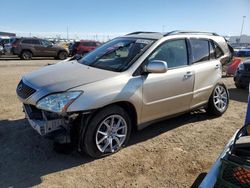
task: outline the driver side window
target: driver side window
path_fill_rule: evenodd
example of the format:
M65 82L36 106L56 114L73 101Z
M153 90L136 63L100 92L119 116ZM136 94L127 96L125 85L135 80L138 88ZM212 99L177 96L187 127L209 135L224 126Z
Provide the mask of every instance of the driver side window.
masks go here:
M52 46L52 43L48 41L44 40L41 40L41 45L45 47Z
M186 43L185 39L177 39L179 40L174 40L168 41L159 46L148 59L150 61L155 60L159 60L167 62L168 66L168 68L173 68L188 65L188 59Z

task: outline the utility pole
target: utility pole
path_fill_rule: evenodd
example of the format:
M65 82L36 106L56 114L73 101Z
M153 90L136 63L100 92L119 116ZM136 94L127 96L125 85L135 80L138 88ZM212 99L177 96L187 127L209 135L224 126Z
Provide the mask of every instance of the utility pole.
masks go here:
M69 38L68 37L68 25L67 28L67 42Z
M240 41L241 39L244 25L244 23L246 16L243 16L241 29L240 36Z

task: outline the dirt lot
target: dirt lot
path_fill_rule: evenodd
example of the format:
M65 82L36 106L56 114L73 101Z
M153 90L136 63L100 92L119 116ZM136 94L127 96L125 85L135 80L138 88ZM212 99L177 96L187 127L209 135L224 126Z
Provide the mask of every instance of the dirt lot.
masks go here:
M153 125L139 132L133 134L129 146L116 154L99 160L93 160L86 156L82 156L76 152L65 155L56 153L53 149L53 145L51 141L41 138L27 123L24 118L21 108L21 104L18 100L15 93L15 89L22 75L49 63L55 63L54 59L46 60L19 61L21 60L0 59L0 169L0 187L27 187L31 186L46 187L50 186L57 187L172 187L191 187L198 176L204 175L209 169L214 162L226 143L233 134L242 124L245 116L247 100L248 95L247 91L239 90L234 87L232 78L223 78L229 89L231 99L229 108L225 114L219 118L211 118L203 112L191 113Z

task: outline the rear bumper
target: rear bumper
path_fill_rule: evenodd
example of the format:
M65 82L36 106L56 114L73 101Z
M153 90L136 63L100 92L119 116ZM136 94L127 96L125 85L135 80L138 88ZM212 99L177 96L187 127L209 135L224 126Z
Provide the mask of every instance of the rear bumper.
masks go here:
M11 52L13 55L20 55L21 53L21 51L19 49L13 48L12 47Z
M234 77L234 81L239 84L243 86L247 86L246 87L249 85L250 79L250 72L237 72L235 76Z

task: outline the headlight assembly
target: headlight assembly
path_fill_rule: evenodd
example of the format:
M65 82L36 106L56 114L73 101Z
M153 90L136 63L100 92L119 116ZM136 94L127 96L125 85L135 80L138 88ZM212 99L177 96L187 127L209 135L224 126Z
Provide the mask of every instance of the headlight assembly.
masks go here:
M82 92L78 91L71 91L73 92L68 92L53 94L47 96L38 101L37 105L37 108L42 109L44 110L58 113L65 112L70 104L72 104L76 98L77 99L80 96Z

